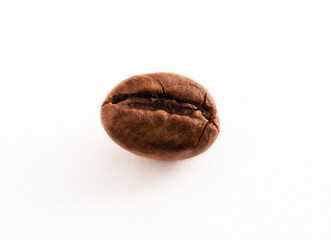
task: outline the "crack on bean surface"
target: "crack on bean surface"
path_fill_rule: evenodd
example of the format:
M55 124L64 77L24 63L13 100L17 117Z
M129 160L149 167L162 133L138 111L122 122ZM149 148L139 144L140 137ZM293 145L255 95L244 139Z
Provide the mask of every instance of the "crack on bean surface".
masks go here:
M160 85L162 89L163 95L166 96L165 89L164 91L164 86L162 84L160 80L157 80Z
M199 137L198 142L198 147L200 144L200 142L205 131L207 127L211 122L209 120L205 125Z

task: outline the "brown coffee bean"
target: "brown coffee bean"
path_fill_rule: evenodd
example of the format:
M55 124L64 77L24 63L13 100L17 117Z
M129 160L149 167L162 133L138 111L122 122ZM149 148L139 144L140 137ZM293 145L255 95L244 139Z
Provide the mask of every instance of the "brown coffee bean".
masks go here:
M207 150L215 141L219 132L219 123L216 106L214 100L208 92L203 86L188 78L177 74L169 73L153 73L133 76L119 83L108 95L102 105L101 110L101 120L104 128L110 137L119 145L125 149L135 154L153 159L172 160L183 159L195 156Z

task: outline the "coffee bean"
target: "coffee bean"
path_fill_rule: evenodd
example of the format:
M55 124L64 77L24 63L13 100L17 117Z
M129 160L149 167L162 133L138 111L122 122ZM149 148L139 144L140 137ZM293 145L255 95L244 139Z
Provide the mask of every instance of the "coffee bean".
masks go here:
M214 100L208 92L203 86L188 78L177 74L169 73L153 73L133 76L119 83L108 95L102 105L101 110L101 120L104 128L113 141L123 148L135 154L149 158L165 160L172 160L183 159L195 156L207 150L215 141L219 132L219 123L216 106Z

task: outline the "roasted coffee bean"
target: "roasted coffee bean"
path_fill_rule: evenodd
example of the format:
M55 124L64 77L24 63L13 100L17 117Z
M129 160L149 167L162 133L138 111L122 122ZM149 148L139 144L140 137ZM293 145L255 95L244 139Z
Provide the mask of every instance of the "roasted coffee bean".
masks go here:
M119 83L108 95L102 105L101 110L101 120L104 128L108 134L118 145L131 152L138 155L153 159L172 160L183 159L195 156L207 150L215 141L219 132L219 123L216 106L214 100L208 92L203 86L188 78L177 74L169 73L153 73L133 76Z

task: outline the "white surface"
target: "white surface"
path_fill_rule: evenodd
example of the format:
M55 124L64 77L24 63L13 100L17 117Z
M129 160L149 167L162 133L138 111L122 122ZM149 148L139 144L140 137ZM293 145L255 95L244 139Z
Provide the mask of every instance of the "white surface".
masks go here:
M330 104L331 54L330 1L301 1L297 0L257 1L8 1L0 1L0 142L0 240L21 239L81 239L216 239L261 240L270 239L331 240L331 125ZM191 77L205 86L216 100L221 121L221 132L217 141L208 152L190 160L174 162L154 161L135 156L121 149L110 140L100 124L99 115L100 106L106 95L119 81L136 74L157 71L175 72Z

